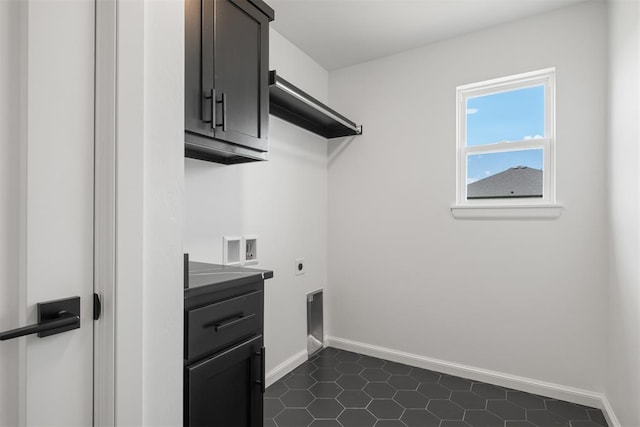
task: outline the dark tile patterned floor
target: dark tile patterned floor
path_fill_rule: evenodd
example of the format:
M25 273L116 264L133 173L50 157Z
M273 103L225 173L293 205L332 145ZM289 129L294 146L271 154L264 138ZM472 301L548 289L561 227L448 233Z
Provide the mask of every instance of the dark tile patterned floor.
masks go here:
M601 427L607 424L601 411L596 409L413 367L332 348L326 348L272 385L266 390L264 402L264 427L271 427L408 427Z

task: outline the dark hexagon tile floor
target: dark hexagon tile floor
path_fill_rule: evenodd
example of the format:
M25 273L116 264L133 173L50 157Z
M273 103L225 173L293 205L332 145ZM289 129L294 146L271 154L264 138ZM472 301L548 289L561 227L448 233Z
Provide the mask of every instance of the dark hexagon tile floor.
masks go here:
M328 347L269 387L264 396L264 426L291 427L469 427L608 427L601 410L466 379Z

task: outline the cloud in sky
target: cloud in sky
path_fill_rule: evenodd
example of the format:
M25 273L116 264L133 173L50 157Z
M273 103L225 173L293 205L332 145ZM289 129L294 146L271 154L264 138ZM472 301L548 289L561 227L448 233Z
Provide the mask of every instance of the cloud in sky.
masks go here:
M475 108L467 108L466 112L468 116L469 115L475 114L479 112L479 109Z
M494 174L493 173L491 170L485 170L484 172L484 176L480 176L470 177L467 178L467 185L468 185L481 180Z
M534 136L529 135L525 136L524 136L523 140L541 139L545 138L541 135L538 134Z

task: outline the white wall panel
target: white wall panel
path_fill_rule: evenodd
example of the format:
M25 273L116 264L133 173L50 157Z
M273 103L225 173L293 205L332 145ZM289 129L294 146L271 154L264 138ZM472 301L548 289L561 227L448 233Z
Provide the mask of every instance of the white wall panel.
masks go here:
M609 60L610 79L609 142L609 161L610 247L611 271L609 291L609 324L607 384L606 391L607 397L621 425L626 426L640 425L640 342L640 124L640 7L638 1L610 1L609 6L610 55Z
M331 336L441 360L595 392L603 392L607 317L606 150L607 39L605 3L594 2L563 9L330 73L329 100L333 107L364 125L364 134L349 143L331 143L329 158L329 307ZM455 220L449 210L456 200L455 104L456 86L550 67L557 68L557 199L566 209L558 220Z

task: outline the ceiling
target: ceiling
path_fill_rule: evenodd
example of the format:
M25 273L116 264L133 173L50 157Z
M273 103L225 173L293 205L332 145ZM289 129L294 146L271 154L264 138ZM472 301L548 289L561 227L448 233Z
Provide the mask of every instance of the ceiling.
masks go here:
M326 69L333 70L379 58L440 40L578 3L585 0L266 0L276 10L276 19L271 25L277 31L305 52Z

